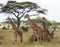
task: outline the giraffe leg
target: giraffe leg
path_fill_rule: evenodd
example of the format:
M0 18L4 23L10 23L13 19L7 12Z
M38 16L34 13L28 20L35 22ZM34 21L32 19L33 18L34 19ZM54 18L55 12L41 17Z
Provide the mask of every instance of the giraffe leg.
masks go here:
M22 44L23 38L23 34L21 33L20 38Z
M51 38L50 39L50 35L47 35L47 42L50 42Z
M14 36L14 41L17 41L17 33L15 31Z
M41 41L43 41L43 35L41 38Z
M41 43L43 41L43 37L41 33L38 33L38 35Z
M36 30L33 29L33 43L36 39L36 42L38 40L36 34L37 34Z
M19 33L18 34L21 42L22 44L23 38L23 33L21 32Z
M23 40L23 36L21 36L21 44Z
M43 41L43 37L39 37L41 43Z

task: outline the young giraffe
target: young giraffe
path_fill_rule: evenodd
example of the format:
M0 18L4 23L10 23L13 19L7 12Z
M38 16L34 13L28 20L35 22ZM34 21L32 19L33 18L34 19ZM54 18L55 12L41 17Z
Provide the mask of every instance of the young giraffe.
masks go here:
M23 39L23 34L21 30L22 29L18 29L15 24L12 20L12 19L8 17L6 20L9 20L11 25L12 25L12 27L14 31L14 37L15 39L13 40L17 41L17 36L19 36L21 40L21 44Z
M54 38L54 33L56 30L56 28L53 28L52 32L49 34L48 39L49 41Z
M53 28L52 33L51 31L50 35L52 38L53 40L54 36L54 32L56 31L56 28Z
M29 15L27 14L25 17L26 19L27 17L30 24L31 25L33 30L33 34L37 33L37 34L40 39L41 42L43 39L43 33L46 33L48 35L49 34L49 30L46 29L39 26L34 22L30 19Z

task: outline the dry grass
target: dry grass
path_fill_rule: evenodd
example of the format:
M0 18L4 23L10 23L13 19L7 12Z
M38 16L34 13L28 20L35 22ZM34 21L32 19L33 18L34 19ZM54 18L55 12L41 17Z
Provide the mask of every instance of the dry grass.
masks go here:
M0 47L60 47L60 30L58 29L57 28L57 33L55 34L55 38L50 42L41 42L43 43L39 42L29 42L29 40L28 40L32 33L31 30L28 32L24 32L24 37L23 35L24 40L23 38L23 43L20 43L19 37L17 42L14 42L14 37L13 30L0 30ZM1 36L1 34L2 34L2 35ZM2 38L1 39L1 37L2 37Z

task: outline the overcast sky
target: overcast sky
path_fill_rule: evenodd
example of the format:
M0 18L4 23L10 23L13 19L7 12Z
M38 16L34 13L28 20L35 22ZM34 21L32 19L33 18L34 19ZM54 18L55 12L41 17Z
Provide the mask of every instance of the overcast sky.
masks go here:
M47 15L41 15L43 18L43 16L50 20L54 20L58 22L60 22L60 0L15 0L19 2L26 1L30 1L36 3L43 8L46 8L48 11ZM5 15L7 14L0 14L0 23L2 20L3 22L6 17ZM9 0L0 0L0 3L4 3L3 4L7 2Z

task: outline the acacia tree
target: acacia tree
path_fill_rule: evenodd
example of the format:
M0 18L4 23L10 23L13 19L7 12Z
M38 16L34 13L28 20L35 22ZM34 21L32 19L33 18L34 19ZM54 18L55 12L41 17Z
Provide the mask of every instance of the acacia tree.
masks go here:
M8 1L5 6L4 4L1 8L1 11L0 12L4 13L3 12L5 13L12 14L16 17L16 21L15 18L12 18L12 21L13 19L19 29L20 25L20 21L22 17L23 17L28 13L29 14L31 12L35 12L35 14L30 15L33 16L40 14L40 13L44 14L46 13L44 13L46 9L40 9L42 8L35 3L31 2L19 2L13 1Z

